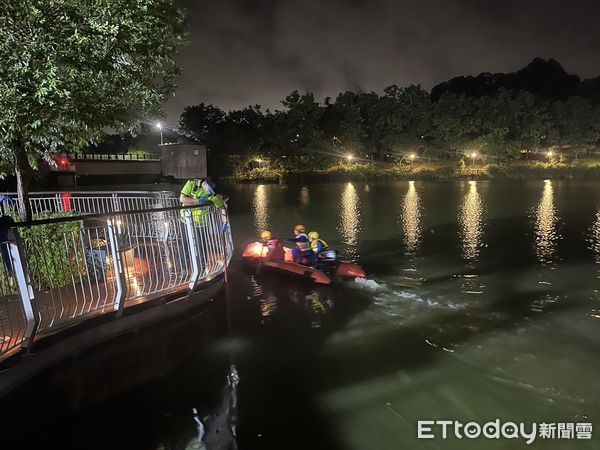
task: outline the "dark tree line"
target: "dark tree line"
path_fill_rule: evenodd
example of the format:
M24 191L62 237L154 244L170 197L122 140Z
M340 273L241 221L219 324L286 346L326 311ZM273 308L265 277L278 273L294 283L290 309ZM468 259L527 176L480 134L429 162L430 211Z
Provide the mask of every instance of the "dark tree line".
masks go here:
M357 159L400 161L411 152L428 159L459 158L474 151L493 161L504 163L552 148L561 148L576 156L596 148L600 141L600 106L595 100L572 96L564 100L552 100L529 92L501 89L494 94L477 97L445 92L434 101L428 92L415 85L406 87L389 86L382 94L342 92L333 100L328 98L322 103L316 101L313 94L293 92L282 101L283 109L274 111L263 110L257 105L234 111L226 112L213 105L201 104L187 107L181 116L179 127L184 135L206 143L211 153L252 157L262 156L295 164L327 164L351 153Z

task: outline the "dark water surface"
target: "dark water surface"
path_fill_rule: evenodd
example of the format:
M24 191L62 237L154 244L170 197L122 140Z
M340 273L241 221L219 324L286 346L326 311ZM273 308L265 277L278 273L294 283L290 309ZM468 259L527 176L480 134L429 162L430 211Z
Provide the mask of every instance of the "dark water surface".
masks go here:
M138 449L341 449L600 448L600 194L597 183L566 181L526 182L401 182L390 184L335 184L302 186L254 185L229 186L231 220L236 246L228 291L198 314L148 328L73 358L31 380L0 404L0 444L1 448ZM239 256L244 246L264 228L286 237L297 222L319 231L328 243L365 268L370 280L315 287L268 273L257 274L243 267ZM592 422L596 428L591 441L539 441L528 447L521 441L416 440L416 422L421 419L490 420L497 419L518 422ZM193 407L205 426L204 444L193 440L197 433ZM236 437L229 425L236 424Z

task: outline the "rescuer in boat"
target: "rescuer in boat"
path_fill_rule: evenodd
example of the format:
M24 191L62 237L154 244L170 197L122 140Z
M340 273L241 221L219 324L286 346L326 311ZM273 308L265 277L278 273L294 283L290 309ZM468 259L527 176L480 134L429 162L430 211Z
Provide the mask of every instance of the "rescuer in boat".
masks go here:
M319 258L319 254L329 248L328 244L323 240L320 237L319 233L315 231L311 231L308 235L311 251L310 265L315 268L318 264Z
M212 203L218 208L222 207L224 203L224 200L222 196L215 194L216 183L210 176L205 179L191 179L186 182L181 191L179 200L180 199L182 206L193 206L197 205L204 206ZM202 223L204 218L206 215L206 211L199 209L193 211L193 215L195 223ZM183 209L181 212L182 217L185 217L185 212Z
M287 239L287 241L296 243L296 247L292 251L292 257L294 262L298 264L302 264L304 259L310 260L312 255L312 251L310 247L309 239L306 233L306 229L304 225L299 224L294 227L294 238Z
M274 237L270 231L266 230L261 233L261 242L263 246L267 248L266 259L270 261L284 261L285 257L285 252L283 246L281 242L278 238Z

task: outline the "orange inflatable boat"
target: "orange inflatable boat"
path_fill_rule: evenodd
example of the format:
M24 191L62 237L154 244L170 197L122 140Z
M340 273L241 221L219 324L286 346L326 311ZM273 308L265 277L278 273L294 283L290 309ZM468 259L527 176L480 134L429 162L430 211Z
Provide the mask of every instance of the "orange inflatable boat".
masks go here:
M338 276L346 278L365 278L366 274L360 266L349 262L338 261L334 251L326 252L331 255L317 268L294 263L292 258L291 249L284 246L285 256L283 261L272 261L267 257L268 249L259 242L255 242L247 245L241 257L247 261L260 264L259 268L291 275L312 280L314 283L327 285L332 283L332 276Z

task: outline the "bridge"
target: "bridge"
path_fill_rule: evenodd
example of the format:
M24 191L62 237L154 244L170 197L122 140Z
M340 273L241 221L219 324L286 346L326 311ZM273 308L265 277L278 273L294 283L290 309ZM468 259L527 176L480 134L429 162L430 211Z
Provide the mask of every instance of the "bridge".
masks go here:
M181 207L175 194L167 192L73 192L69 193L32 193L31 205L37 219L29 223L12 223L4 215L0 238L0 365L10 369L0 373L0 394L60 356L103 340L137 326L178 314L212 297L222 288L227 267L232 257L233 246L226 207L203 206Z

